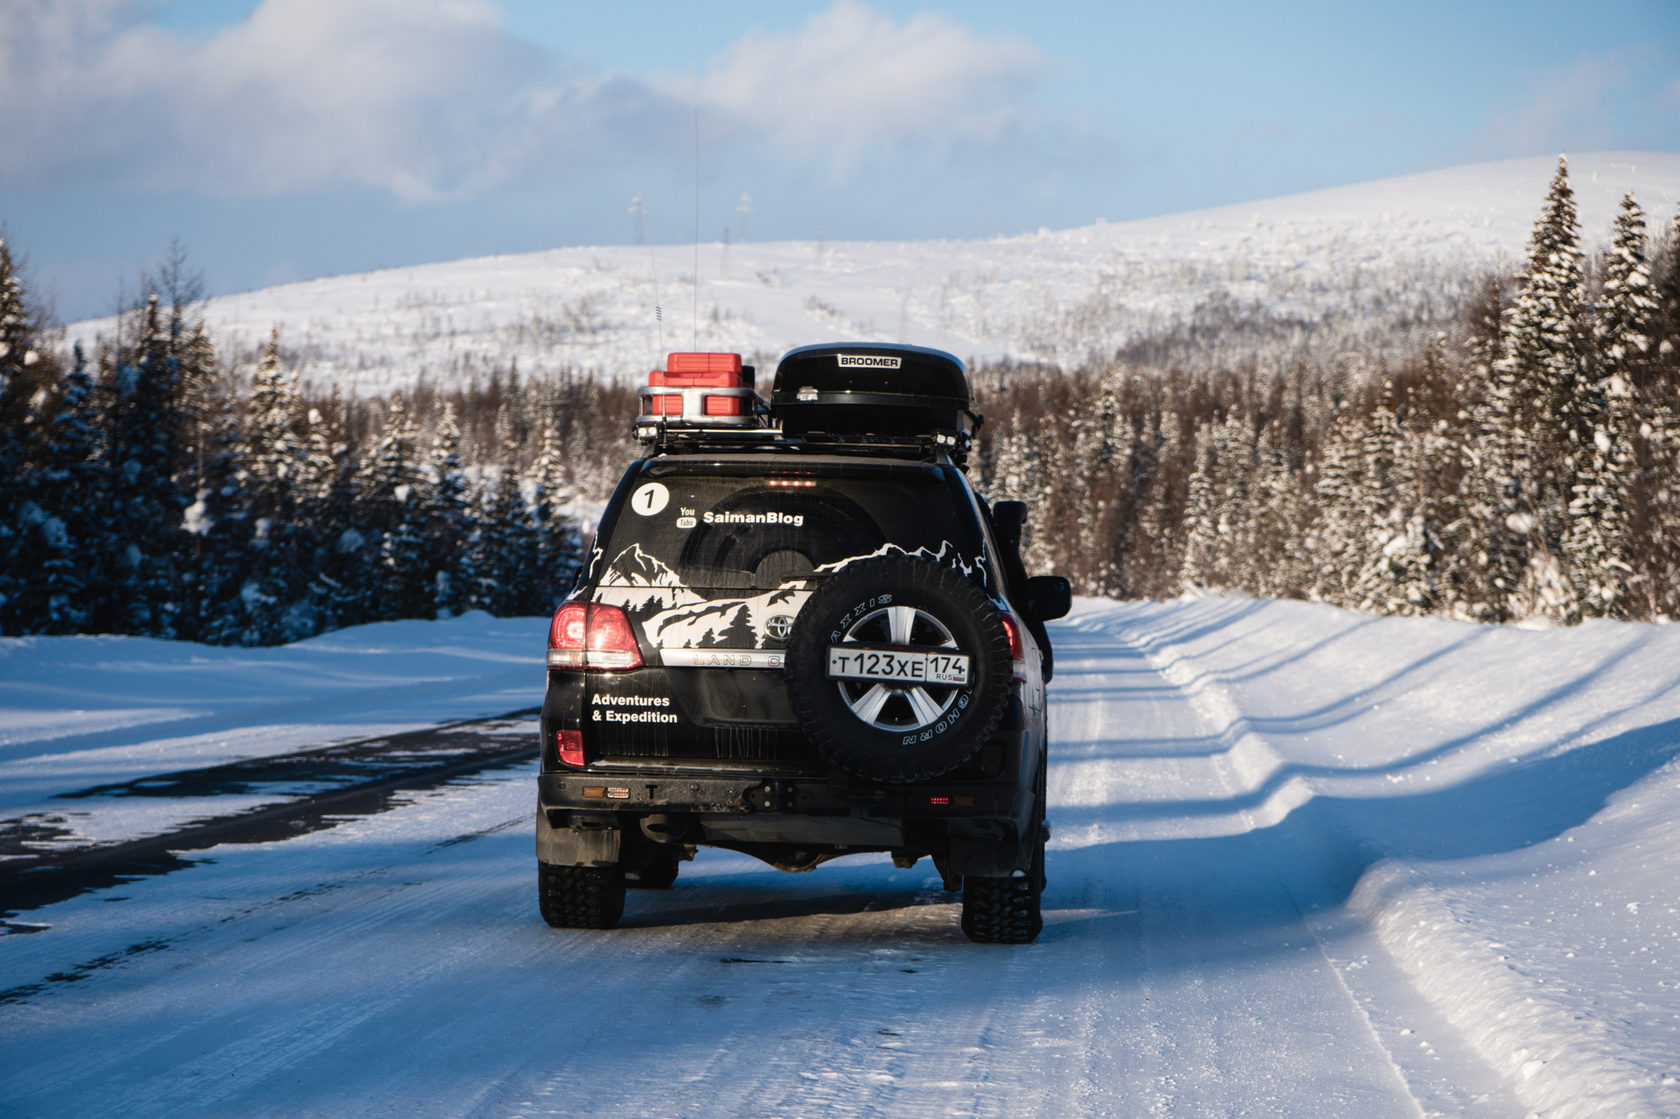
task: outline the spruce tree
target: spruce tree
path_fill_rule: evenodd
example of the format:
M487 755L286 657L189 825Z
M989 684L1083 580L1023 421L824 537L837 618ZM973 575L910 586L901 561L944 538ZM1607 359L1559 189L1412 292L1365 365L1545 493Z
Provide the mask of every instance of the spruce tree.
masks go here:
M537 543L528 505L522 490L516 442L511 436L502 440L503 454L479 534L480 549L474 563L480 580L476 601L483 608L499 618L546 612L545 600L538 588Z
M435 608L447 614L457 614L469 608L477 578L472 568L473 538L477 530L470 485L461 454L461 436L452 403L446 403L434 431L434 444L429 463L428 526L429 563L435 574Z
M181 390L180 365L160 298L155 292L123 317L122 337L101 355L106 430L104 440L112 492L109 526L113 541L110 570L100 572L97 584L105 593L95 604L94 626L101 631L165 637L177 637L177 621L182 609L179 558L185 551L183 518L193 498L180 485L188 470L192 433Z
M1194 436L1195 464L1188 481L1186 505L1182 523L1183 550L1178 572L1178 590L1189 591L1200 589L1210 585L1210 573L1218 566L1219 528L1217 521L1215 482L1217 467L1212 433L1205 428Z
M1407 427L1396 400L1395 388L1390 382L1365 426L1363 474L1365 494L1370 502L1369 532L1361 549L1363 561L1352 593L1361 610L1394 615L1424 615L1435 607L1434 563L1437 544L1429 523L1421 486L1422 441Z
M66 634L84 632L92 617L87 571L89 555L101 546L109 482L102 457L93 383L79 344L47 428L34 490L46 516L56 520L63 528L42 534L42 542L51 546L19 570L34 574L29 633Z
M1520 586L1503 585L1516 573L1506 570L1494 575L1503 599L1497 611L1502 617L1538 613L1563 621L1579 616L1579 603L1561 556L1575 474L1584 447L1590 445L1590 419L1582 331L1582 274L1579 227L1566 159L1562 157L1531 237L1521 290L1503 318L1499 358L1493 364L1489 396L1495 507L1486 528L1490 558L1501 567L1522 567Z
M266 585L254 570L256 555L244 457L245 446L235 403L227 399L219 415L198 424L193 475L197 489L184 518L185 547L180 561L186 580L178 637L214 644L271 644L280 640L274 620L283 603L284 588Z
M571 495L565 481L565 460L556 425L548 422L543 428L543 443L529 475L534 498L531 511L535 527L539 577L544 609L554 609L570 590L583 560L581 535L575 520L565 511Z
M16 270L9 245L0 238L0 477L6 480L0 487L0 633L34 632L38 619L34 606L24 604L31 568L26 554L41 542L28 539L39 532L40 524L31 522L40 508L31 489L40 438L38 416L30 401L35 395L41 357L22 279Z
M1600 302L1595 320L1590 381L1582 387L1580 437L1583 444L1573 479L1565 553L1585 616L1626 617L1631 609L1633 484L1635 480L1635 416L1633 364L1650 349L1655 309L1645 255L1645 218L1633 195L1624 196L1610 252L1605 262Z
M1364 565L1364 528L1370 517L1370 504L1364 485L1365 444L1368 436L1364 418L1344 409L1325 434L1315 479L1318 513L1310 538L1315 564L1313 598L1336 605L1353 605L1356 574Z
M345 408L336 388L330 399L307 412L305 442L299 489L302 520L308 527L306 549L307 584L301 600L288 611L287 624L290 639L375 620L378 586L375 574L376 545L363 520L358 484L359 460L350 446L345 424Z
M419 466L415 424L399 392L391 400L388 416L365 475L362 506L364 522L377 533L377 576L378 597L375 613L380 619L423 618L435 616L435 580L428 530L429 503L426 481Z
M249 472L254 515L267 519L288 514L295 502L303 449L297 434L300 408L296 376L281 364L278 331L275 327L261 351L242 418L245 469Z
M296 433L300 407L295 376L281 364L277 328L261 351L246 403L235 427L231 420L223 429L236 434L226 448L221 490L238 489L243 531L238 542L243 559L238 609L226 610L230 626L237 624L236 640L248 645L268 645L307 636L308 627L295 623L296 603L303 593L308 535L299 513L299 485L302 466L302 445Z
M1177 574L1182 563L1182 534L1179 530L1187 476L1182 466L1184 452L1181 421L1178 412L1169 408L1152 421L1145 439L1145 447L1152 450L1153 467L1140 474L1140 503L1137 518L1138 544L1130 554L1131 568L1129 583L1137 593L1152 596L1168 595L1176 588Z

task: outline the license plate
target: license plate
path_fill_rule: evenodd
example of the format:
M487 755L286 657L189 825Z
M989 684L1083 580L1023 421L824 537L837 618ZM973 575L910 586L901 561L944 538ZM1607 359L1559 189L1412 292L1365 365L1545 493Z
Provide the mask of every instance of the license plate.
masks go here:
M961 686L969 683L969 657L962 654L908 652L831 646L828 651L828 677L833 678L877 680L893 683Z

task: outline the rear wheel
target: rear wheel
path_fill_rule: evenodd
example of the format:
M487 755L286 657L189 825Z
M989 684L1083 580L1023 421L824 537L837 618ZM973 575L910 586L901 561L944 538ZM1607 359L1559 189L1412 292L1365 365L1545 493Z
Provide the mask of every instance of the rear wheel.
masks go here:
M620 867L562 866L539 862L539 907L545 921L552 927L605 929L615 926L622 916L625 899L625 877Z
M1041 757L1035 782L1036 804L1028 824L1032 852L1029 867L1025 873L1007 877L986 877L968 876L962 879L962 930L969 939L978 943L1024 944L1033 942L1042 930L1042 893L1046 884L1045 865L1045 846L1048 830L1045 820L1046 764Z

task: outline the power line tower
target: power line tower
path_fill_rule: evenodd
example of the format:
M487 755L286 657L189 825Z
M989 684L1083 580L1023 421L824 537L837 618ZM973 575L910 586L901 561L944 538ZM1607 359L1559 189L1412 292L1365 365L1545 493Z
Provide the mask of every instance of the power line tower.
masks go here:
M644 195L638 194L633 197L628 212L634 217L634 236L636 245L646 244L646 230L647 202Z

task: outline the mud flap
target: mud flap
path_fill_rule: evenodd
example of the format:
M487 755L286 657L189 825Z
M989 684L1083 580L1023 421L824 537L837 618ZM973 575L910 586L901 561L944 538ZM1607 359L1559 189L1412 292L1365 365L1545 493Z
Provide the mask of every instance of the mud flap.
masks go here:
M539 807L536 818L536 852L539 862L559 866L585 866L608 867L619 865L623 833L618 828L599 823L574 819L566 826L553 826L547 813Z
M1032 857L1031 845L1017 840L1011 826L1006 837L952 834L950 838L950 852L947 862L949 870L953 875L993 878L1007 877L1017 871L1025 872L1030 868Z

